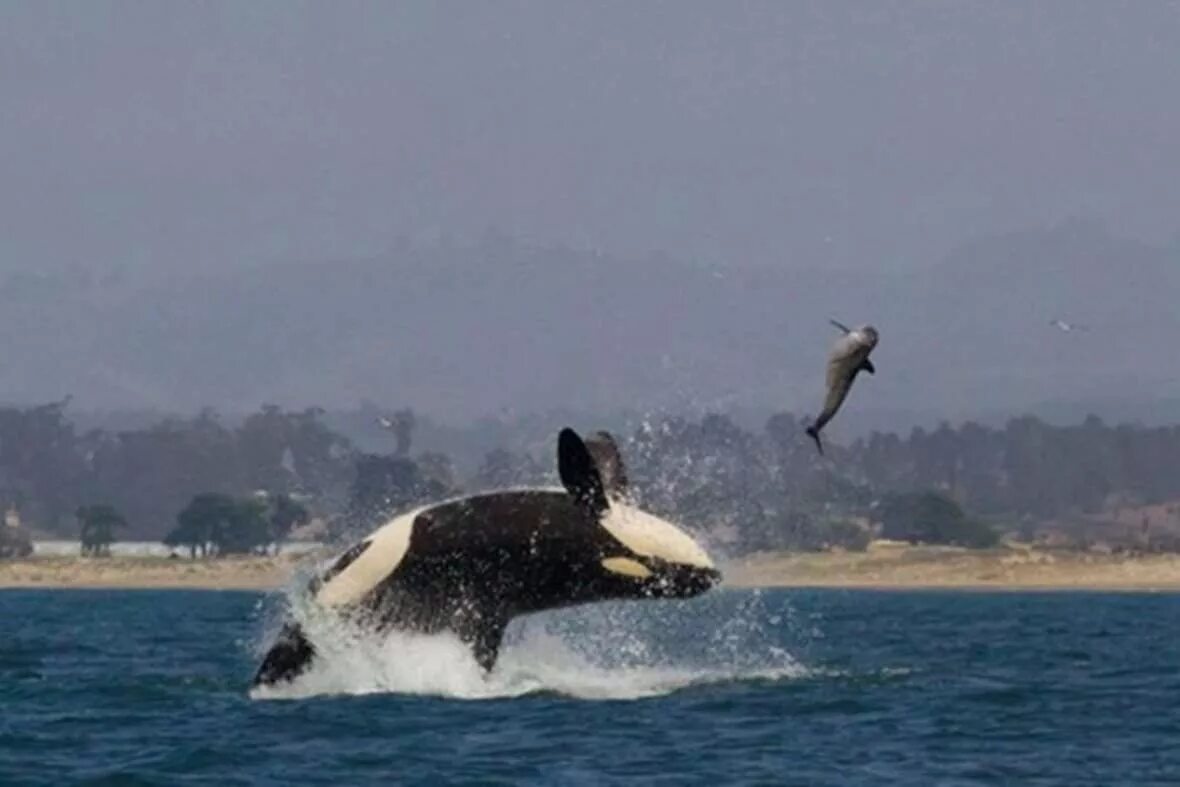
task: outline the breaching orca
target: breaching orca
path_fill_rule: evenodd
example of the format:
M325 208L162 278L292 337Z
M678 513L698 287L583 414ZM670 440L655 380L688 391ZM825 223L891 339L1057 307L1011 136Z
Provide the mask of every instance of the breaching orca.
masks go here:
M494 666L504 630L513 617L531 612L610 599L687 598L705 592L722 578L705 551L684 530L628 503L626 474L616 444L609 434L600 432L585 443L572 429L563 429L558 440L559 475L564 488L497 491L454 499L399 515L342 554L327 571L312 581L310 591L314 603L369 627L429 633L451 630L472 649L475 659L486 672ZM286 623L254 676L253 685L270 685L293 679L308 667L316 651L296 621Z
M875 369L868 357L878 342L878 332L872 325L865 325L853 330L832 319L832 324L842 331L843 335L836 342L829 357L826 376L826 392L823 409L806 432L815 442L819 453L823 453L820 431L834 416L845 400L858 373L863 371L874 375Z

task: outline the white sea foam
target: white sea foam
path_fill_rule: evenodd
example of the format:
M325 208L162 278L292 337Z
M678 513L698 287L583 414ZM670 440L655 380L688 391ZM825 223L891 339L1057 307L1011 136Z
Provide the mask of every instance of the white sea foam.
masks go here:
M255 699L292 699L326 695L388 693L437 696L465 700L508 698L543 692L588 700L629 700L661 696L692 686L750 680L776 681L803 678L810 672L775 642L781 632L768 630L767 615L755 596L738 600L729 592L684 602L607 603L522 617L510 626L496 666L488 676L479 669L470 652L453 634L422 635L395 631L381 634L358 628L292 599L292 610L318 651L312 668L288 685L253 689ZM270 636L261 639L261 647L269 646Z

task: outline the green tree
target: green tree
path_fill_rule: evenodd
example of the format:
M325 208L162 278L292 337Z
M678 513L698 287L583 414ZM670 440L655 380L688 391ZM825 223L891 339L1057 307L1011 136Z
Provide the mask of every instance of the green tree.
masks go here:
M224 539L224 532L229 527L234 514L235 502L231 496L214 493L203 493L193 497L177 516L177 525L165 538L164 543L170 546L184 546L189 548L191 557L195 558L198 552L204 557L216 552L216 545Z
M212 493L203 493L195 496L177 516L177 526L164 538L164 543L172 547L183 546L190 550L190 556L195 558L199 551L202 556L215 555L247 554L263 551L272 540L268 506L264 501L256 499L237 499L227 495Z
M80 526L81 553L85 556L106 556L110 554L110 546L115 540L115 531L126 527L127 523L124 517L110 505L100 504L79 507L75 513Z
M269 537L277 554L281 545L295 528L305 525L310 519L310 514L307 508L287 494L280 494L270 498L267 515L269 528Z
M33 546L31 540L24 528L10 527L0 523L0 559L11 558L24 558L33 554Z
M395 455L402 458L408 457L412 444L413 433L417 424L417 418L412 408L403 408L393 413L391 417L386 421L387 427L393 434L395 439Z
M131 530L158 537L152 526L166 521L198 492L242 493L246 491L243 472L234 433L223 426L212 411L205 411L193 419L169 419L144 429L123 432L100 448L92 461L95 478L94 496L101 495L126 515Z
M71 399L67 397L60 401L28 408L0 407L0 495L9 500L20 500L22 511L29 519L49 529L61 532L70 527L73 512L77 506L80 489L85 485L87 471L79 450L79 441L72 424L64 413Z
M886 538L916 543L957 545L973 548L984 548L996 545L999 540L998 534L984 523L968 518L960 506L945 495L934 492L896 494L883 503L878 514L882 527L882 535Z
M215 494L203 494L193 497L177 516L177 526L165 536L164 543L171 547L183 546L189 549L191 558L195 558L199 552L202 557L208 556L212 543L212 534L227 511L231 501L227 496Z
M286 412L273 405L264 405L260 411L249 416L236 431L238 453L242 460L243 482L250 487L288 493L300 492L312 495L321 500L332 499L343 506L352 469L352 448L346 439L328 429L322 422L323 411L317 408L309 408L299 412Z
M419 503L438 500L450 491L436 479L428 477L414 461L402 457L365 454L358 458L347 515L341 524L347 528L369 528L385 517Z
M235 555L264 553L273 539L267 504L262 500L254 498L233 500L223 527L215 531L214 540L218 555Z

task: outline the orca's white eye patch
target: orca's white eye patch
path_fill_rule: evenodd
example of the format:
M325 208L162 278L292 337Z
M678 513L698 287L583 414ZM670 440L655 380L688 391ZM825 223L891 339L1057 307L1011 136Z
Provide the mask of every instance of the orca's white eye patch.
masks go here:
M669 563L700 568L713 568L713 563L705 551L684 531L667 521L629 505L614 501L601 518L600 523L614 538L636 554L660 559Z
M601 561L602 566L610 572L639 579L647 578L652 575L652 571L642 564L633 559L625 557L613 557L606 558Z

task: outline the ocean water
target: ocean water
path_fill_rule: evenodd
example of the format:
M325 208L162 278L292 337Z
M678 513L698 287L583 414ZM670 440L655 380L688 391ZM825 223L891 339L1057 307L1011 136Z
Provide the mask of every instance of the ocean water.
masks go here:
M342 637L343 646L300 686L272 696L251 696L247 686L282 598L251 593L144 591L0 591L0 785L27 785L681 784L1165 784L1180 780L1180 596L1144 594L794 591L719 591L689 602L605 605L538 616L513 624L498 670L485 681L455 642L447 638Z

